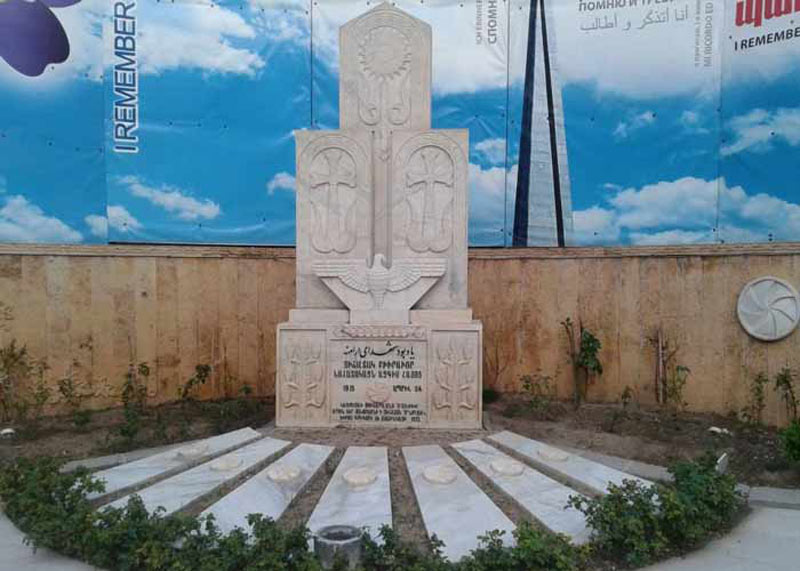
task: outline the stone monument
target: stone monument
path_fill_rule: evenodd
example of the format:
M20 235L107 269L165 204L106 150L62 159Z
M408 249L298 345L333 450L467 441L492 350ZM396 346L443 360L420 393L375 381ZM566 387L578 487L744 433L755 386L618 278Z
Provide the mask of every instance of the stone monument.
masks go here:
M482 328L467 305L467 210L468 130L431 130L430 125L431 27L385 2L343 26L340 31L340 130L331 131L296 131L297 221L296 309L291 310L289 322L278 324L276 425L297 427L358 426L477 428L481 426Z

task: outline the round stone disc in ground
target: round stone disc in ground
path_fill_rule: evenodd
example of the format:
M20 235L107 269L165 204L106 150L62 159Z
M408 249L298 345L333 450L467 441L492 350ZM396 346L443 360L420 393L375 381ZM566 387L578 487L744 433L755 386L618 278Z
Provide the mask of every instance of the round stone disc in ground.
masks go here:
M523 464L512 459L506 458L497 458L490 463L490 467L497 475L514 477L522 475L525 469Z
M212 471L222 472L234 470L241 466L243 462L242 458L237 456L231 456L227 457L224 457L213 462L209 466Z
M436 484L449 484L455 481L458 475L457 471L451 466L444 464L437 464L437 465L426 467L423 472L423 476L428 482Z
M204 442L201 442L180 448L175 454L176 458L187 460L195 459L201 457L208 451L209 447L208 443Z
M291 465L278 465L270 468L267 473L267 477L271 480L277 483L285 483L290 482L300 477L301 471L298 467Z
M358 468L353 468L347 471L343 474L343 478L347 484L353 488L359 488L368 486L375 482L377 478L377 473L372 469L368 467L356 467Z
M563 462L569 459L569 454L566 452L555 448L549 447L542 447L538 452L538 454L542 459L553 462Z

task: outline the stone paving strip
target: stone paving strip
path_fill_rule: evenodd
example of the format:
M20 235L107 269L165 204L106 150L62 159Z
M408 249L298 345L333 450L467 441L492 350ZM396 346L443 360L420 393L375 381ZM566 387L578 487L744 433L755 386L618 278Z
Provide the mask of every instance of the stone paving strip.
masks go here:
M275 520L279 518L296 495L301 491L327 459L333 451L334 447L303 443L289 452L202 512L201 516L213 514L217 524L223 532L230 532L236 527L248 530L247 516L252 513L260 513Z
M143 484L155 478L171 475L198 463L206 461L218 455L223 454L262 437L260 433L248 427L195 442L115 467L98 472L94 475L106 483L105 493L94 493L87 495L90 500L106 496L122 490Z
M457 561L478 546L478 537L492 530L506 531L502 539L508 546L513 543L512 533L515 527L513 523L437 444L423 446L403 447L403 453L428 536L435 535L445 543L443 554L452 561Z
M488 437L491 441L499 444L522 456L538 470L577 489L596 495L601 495L606 493L609 484L621 485L624 480L634 480L649 486L651 482L557 448L516 434L508 431L504 431Z
M392 526L392 515L387 447L362 447L354 446L347 449L306 525L312 534L329 525L348 525L367 529L373 538L378 538L380 528L384 525Z
M224 484L234 479L291 444L290 442L265 437L244 447L197 466L191 469L156 483L135 493L140 496L147 510L151 512L160 506L166 508L166 514L171 514L215 490ZM112 502L109 506L121 508L126 505L131 494Z
M454 444L453 448L493 483L530 513L533 517L552 532L566 534L576 544L583 544L589 541L590 532L583 514L574 508L565 508L571 495L579 495L575 491L517 461L495 448L480 440L473 440Z

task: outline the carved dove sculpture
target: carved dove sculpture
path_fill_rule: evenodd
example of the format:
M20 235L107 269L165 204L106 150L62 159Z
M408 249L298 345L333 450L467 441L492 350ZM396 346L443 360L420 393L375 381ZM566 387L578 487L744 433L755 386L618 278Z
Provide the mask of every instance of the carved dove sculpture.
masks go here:
M447 263L446 259L419 258L413 259L398 259L394 260L391 267L387 267L385 258L383 254L376 254L370 267L362 260L351 259L318 261L313 263L313 271L321 278L337 278L347 287L360 292L370 294L374 303L374 309L382 309L387 292L397 292L407 289L424 277L432 277L437 278L445 274Z

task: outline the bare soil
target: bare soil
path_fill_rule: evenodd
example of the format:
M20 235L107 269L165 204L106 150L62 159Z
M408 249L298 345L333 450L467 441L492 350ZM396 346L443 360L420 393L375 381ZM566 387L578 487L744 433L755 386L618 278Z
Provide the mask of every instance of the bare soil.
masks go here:
M29 421L10 426L16 430L16 435L10 439L0 439L0 464L22 457L49 456L72 460L195 439L233 430L246 426L263 426L273 418L274 406L271 400L250 397L220 401L172 403L149 408L138 418L139 428L134 439L125 439L120 434L120 430L126 423L122 409L112 409L92 412L88 424L81 427L76 426L73 417L68 415L44 418L36 422ZM4 423L0 428L8 427Z
M504 395L498 401L484 405L488 431L428 430L402 428L274 429L273 436L291 441L325 444L341 448L349 446L388 446L391 454L399 455L401 447L425 444L448 444L474 438L484 438L491 432L506 429L553 444L594 451L663 466L675 461L696 458L706 452L730 454L730 471L742 482L751 485L800 488L800 467L791 465L783 458L777 429L770 427L748 425L733 417L630 406L586 404L576 411L570 403L548 402L534 408L523 395ZM0 440L0 463L23 457L49 455L71 460L203 437L247 426L261 427L274 418L274 403L270 400L249 398L210 402L175 403L149 408L142 417L139 432L133 441L127 442L117 434L124 421L122 410L116 409L93 412L88 426L78 429L70 416L47 418L34 425L14 426L18 434L12 439ZM708 430L712 427L727 429L732 435L717 435ZM401 506L414 496L398 498Z

